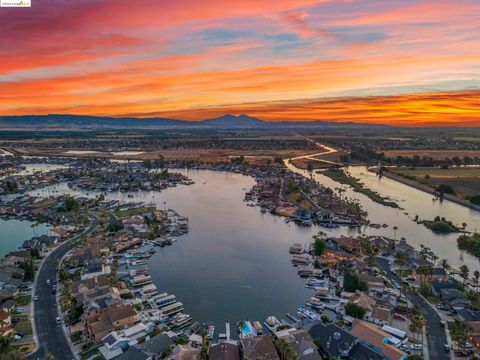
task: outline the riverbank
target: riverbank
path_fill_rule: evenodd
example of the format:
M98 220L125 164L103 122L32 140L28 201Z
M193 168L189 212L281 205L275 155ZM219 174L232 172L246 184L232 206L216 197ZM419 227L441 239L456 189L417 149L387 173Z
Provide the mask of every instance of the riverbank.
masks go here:
M435 189L428 186L420 183L414 180L411 180L396 174L387 171L383 171L382 176L390 179L409 186L422 191L436 196ZM470 202L455 195L449 194L444 194L443 198L450 201L455 203L480 212L480 206L470 203ZM374 173L378 173L378 168L374 167L367 170Z
M329 169L320 173L330 178L335 181L352 187L354 191L361 193L365 195L375 202L389 207L395 208L399 208L398 204L393 201L390 201L376 192L366 187L357 179L341 169Z

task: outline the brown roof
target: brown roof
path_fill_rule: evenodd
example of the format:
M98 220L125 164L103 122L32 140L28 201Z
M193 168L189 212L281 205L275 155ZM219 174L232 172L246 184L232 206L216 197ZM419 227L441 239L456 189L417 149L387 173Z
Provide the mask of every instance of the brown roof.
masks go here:
M377 327L364 321L354 319L352 323L352 327L351 334L366 341L376 347L381 349L382 353L388 357L393 360L401 359L405 354L404 352L393 346L383 342L385 338L390 337L390 335Z
M242 348L243 346L244 357L253 360L278 360L279 358L273 343L269 336L264 335L250 338L246 338L241 340Z
M9 309L9 310L15 307L15 301L13 299L9 299L5 301L0 305L0 308L5 309Z
M373 308L372 314L372 318L377 319L383 321L389 322L391 318L391 312L389 309L378 306L377 306Z
M114 308L108 310L106 314L112 323L114 323L120 320L128 318L137 315L137 313L133 307L129 305L124 305Z
M239 346L234 344L226 343L216 344L211 346L209 352L209 360L240 360L240 355Z
M91 332L95 337L96 334L100 334L104 332L108 332L112 330L113 330L113 326L111 322L107 319L102 320L90 323L89 328L90 326Z
M97 277L90 278L85 280L77 280L73 282L71 286L72 292L74 294L78 293L80 287L85 287L89 289L92 289L96 287L104 287L109 285L109 281L108 276L104 274Z
M0 321L4 321L8 319L11 316L10 313L6 312L7 311L0 310Z

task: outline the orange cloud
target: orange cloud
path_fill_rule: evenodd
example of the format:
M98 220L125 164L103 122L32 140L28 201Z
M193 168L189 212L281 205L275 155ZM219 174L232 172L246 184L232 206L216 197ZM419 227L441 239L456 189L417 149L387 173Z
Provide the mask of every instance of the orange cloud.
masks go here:
M295 101L256 103L250 103L234 106L193 109L177 112L162 112L149 115L180 118L189 120L212 118L227 113L231 113L236 115L247 114L269 121L322 121L345 122L378 123L406 126L480 126L480 91L466 91L464 92L446 92L423 94L412 94L396 96L382 96L355 98L323 99L304 101Z
M435 124L444 121L468 123L476 109L465 111L464 91L480 85L480 27L480 3L471 0L447 1L403 1L265 0L224 1L216 0L149 1L145 0L52 1L45 0L30 9L0 8L0 52L7 54L0 62L0 115L70 113L115 116L161 114L199 119L211 113L252 111L265 119L310 120L317 119L343 121L342 116L354 121ZM417 93L452 94L452 98L436 100L415 95L400 95L406 92ZM348 97L348 99L306 102L295 99L314 99ZM399 95L394 97L367 98L366 95ZM442 111L447 111L445 119L441 121ZM399 106L401 100L405 102L404 110ZM348 112L340 106L349 106Z

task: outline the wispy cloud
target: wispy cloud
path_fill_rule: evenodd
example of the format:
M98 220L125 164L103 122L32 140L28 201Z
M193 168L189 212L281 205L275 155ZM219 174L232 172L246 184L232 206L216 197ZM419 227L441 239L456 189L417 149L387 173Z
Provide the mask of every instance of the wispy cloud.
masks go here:
M245 109L272 121L279 113L271 104L281 103L281 119L302 120L318 117L318 108L295 99L315 99L348 96L348 100L335 100L335 106L362 106L358 111L341 113L356 121L372 121L425 124L443 121L469 123L470 111L449 111L443 115L434 104L434 98L453 109L456 100L460 109L465 107L465 90L478 85L480 69L480 3L475 0L352 1L314 0L249 0L235 1L205 0L150 1L104 0L69 1L65 0L43 0L30 9L0 8L0 52L7 54L0 63L0 114L14 114L66 112L111 115L164 113L200 119L206 111ZM409 111L401 117L385 110L380 117L371 99L354 99L368 95L396 95L395 106L404 100ZM426 102L425 95L408 97L404 92L419 93L431 88L433 93ZM322 120L341 120L334 111L323 112ZM297 114L287 105L291 100L302 110ZM446 92L456 95L445 100ZM261 102L261 107L246 105ZM476 99L469 94L469 101Z

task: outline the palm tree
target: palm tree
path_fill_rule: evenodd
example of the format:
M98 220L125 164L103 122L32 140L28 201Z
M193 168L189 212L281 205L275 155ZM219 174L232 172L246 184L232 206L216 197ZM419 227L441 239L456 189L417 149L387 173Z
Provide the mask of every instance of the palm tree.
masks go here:
M449 269L450 271L450 264L449 264L447 259L441 259L440 262L440 266L444 269L447 273Z
M431 257L431 258L433 261L433 265L435 268L436 262L439 258L438 257L438 255L437 257L434 253Z
M396 235L398 228L398 226L394 226L393 228L394 232L394 243L396 240Z
M473 274L473 276L475 280L475 291L478 292L479 283L480 275L480 271L476 270L475 270Z
M463 279L463 284L465 287L466 280L468 280L470 270L469 269L467 265L462 265L460 268L460 274Z
M0 354L7 354L10 350L11 348L12 338L8 336L0 336Z
M417 315L413 315L411 318L411 322L409 326L409 330L414 334L414 337L416 341L417 344L418 342L418 337L421 333L422 335L422 344L423 342L423 330L426 324L426 321L422 315L418 314Z

